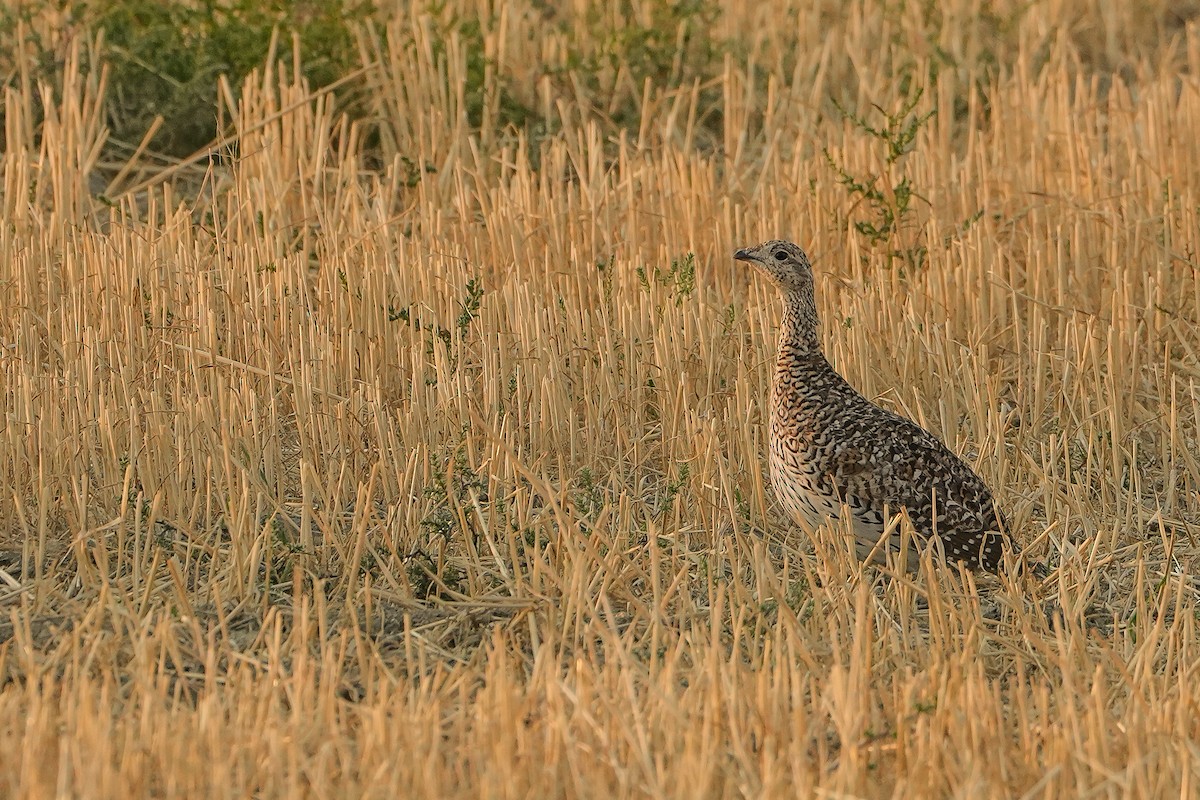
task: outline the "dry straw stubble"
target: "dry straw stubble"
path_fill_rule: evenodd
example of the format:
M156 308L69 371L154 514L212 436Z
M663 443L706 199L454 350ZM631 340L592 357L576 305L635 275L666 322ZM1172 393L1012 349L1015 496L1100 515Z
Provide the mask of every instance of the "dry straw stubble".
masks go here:
M501 135L497 94L484 92L478 131L466 123L467 41L434 41L443 19L417 9L360 36L361 55L384 121L382 171L363 169L364 134L284 67L268 67L225 101L236 155L186 195L148 173L114 188L111 207L86 192L102 138L99 76L71 68L35 131L36 86L7 93L1 259L4 559L0 791L9 796L806 796L1188 796L1200 780L1196 571L1200 204L1200 32L1193 21L1165 31L1166 13L1073 3L1057 11L1001 9L991 31L970 6L946 1L931 16L852 3L815 12L728 4L711 35L742 43L707 86L671 88L608 75L634 102L636 135L613 136L608 110L538 75L532 64L560 64L577 17L523 58L540 13L521 3L500 3L480 34L494 72L554 123L540 140ZM764 414L778 300L729 261L734 247L779 234L803 241L814 257L830 359L866 394L921 421L974 463L1012 514L1019 539L1056 569L1049 580L975 586L970 577L880 576L833 547L816 552L785 524L763 484ZM917 111L937 111L899 162L887 164L874 139L830 108L899 107L895 63L909 57L918 76L948 58ZM853 227L868 211L830 164L893 189L907 176L926 198L882 244Z

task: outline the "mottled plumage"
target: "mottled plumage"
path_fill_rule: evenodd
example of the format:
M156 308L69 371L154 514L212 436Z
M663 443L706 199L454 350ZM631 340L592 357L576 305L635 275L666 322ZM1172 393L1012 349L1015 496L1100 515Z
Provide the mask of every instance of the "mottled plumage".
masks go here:
M969 568L995 571L1001 565L1003 548L1010 547L990 492L979 476L931 434L914 423L868 401L833 370L820 348L811 266L803 250L789 242L771 241L736 252L735 259L751 263L768 275L784 294L785 308L770 402L770 469L775 492L791 516L810 531L828 518L839 518L844 504L849 512L859 558L865 558L877 545L889 516L905 510L917 534L926 542L936 533L947 559L963 561ZM909 567L916 564L919 548L910 548ZM899 550L899 536L895 533L886 548Z

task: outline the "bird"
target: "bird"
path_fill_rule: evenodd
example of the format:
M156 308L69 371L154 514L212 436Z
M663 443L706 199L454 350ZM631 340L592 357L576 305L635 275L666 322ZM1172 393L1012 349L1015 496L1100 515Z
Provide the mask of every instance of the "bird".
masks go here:
M769 403L769 465L774 492L790 516L811 535L824 522L848 515L858 559L883 561L887 551L900 552L901 540L897 526L888 524L901 511L907 514L921 546L936 545L948 563L961 562L969 569L996 572L1004 565L1004 551L1017 552L986 482L935 436L912 421L870 402L833 369L822 350L811 263L802 249L790 241L773 240L735 251L734 259L753 265L780 290L785 301ZM905 569L916 570L920 555L909 547ZM890 528L888 542L879 541Z

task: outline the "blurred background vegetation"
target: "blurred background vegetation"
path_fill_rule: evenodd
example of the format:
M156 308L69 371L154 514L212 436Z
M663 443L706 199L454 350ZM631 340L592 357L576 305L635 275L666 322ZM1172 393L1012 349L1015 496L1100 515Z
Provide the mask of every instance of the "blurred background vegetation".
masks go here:
M412 13L412 8L384 10L365 0L193 0L187 3L152 0L82 0L65 3L52 0L21 0L0 10L0 70L6 86L29 80L53 90L61 81L68 39L82 31L104 33L89 69L108 68L107 116L112 150L132 150L161 115L162 120L149 143L151 152L180 159L212 144L219 137L218 77L224 75L235 91L245 77L271 56L291 59L294 40L300 57L296 67L314 90L341 81L339 103L354 119L368 119L374 109L365 100L363 43L396 13ZM676 86L705 81L719 72L730 43L713 38L708 30L721 12L713 0L653 1L642 20L626 2L616 14L588 11L588 26L596 37L564 50L560 64L544 64L544 73L559 90L587 91L616 127L637 125L636 100L645 82ZM546 124L531 93L487 55L483 36L496 21L483 14L470 16L431 1L417 9L439 25L444 56L450 38L456 39L466 59L466 111L470 125L481 126L488 93L496 94L499 126L536 135ZM545 3L535 24L547 34L571 35L565 19Z
M543 144L563 130L564 114L602 134L587 146L611 160L623 140L654 148L646 123L660 114L683 116L681 148L726 158L722 170L753 171L753 163L728 152L750 141L760 151L824 155L828 177L855 201L848 224L868 251L903 269L923 267L929 248L912 223L933 189L912 176L905 160L940 104L944 145L957 147L988 122L993 88L1013 72L1021 54L1036 72L1070 54L1065 73L1104 94L1116 81L1136 90L1137 75L1155 72L1163 59L1182 64L1183 31L1200 13L1200 0L1158 1L1099 16L1087 0L1063 3L1055 13L1059 27L1026 24L1037 4L1014 0L953 5L926 0L880 0L877 16L850 19L841 2L780 0L754 13L764 25L746 27L746 12L729 13L724 0L621 0L611 3L378 2L371 0L18 0L0 10L0 80L34 102L19 115L26 134L37 142L45 101L59 96L69 64L106 81L98 95L105 127L99 157L89 164L89 193L105 204L168 173L183 197L200 191L207 168L240 152L231 118L247 78L271 82L269 67L280 64L292 82L323 93L353 125L360 168L371 172L398 165L408 187L438 168L412 151L420 120L405 119L394 93L409 84L437 94L433 116L448 108L456 135L477 134L480 153L515 144L537 167ZM771 126L760 109L730 119L737 81L749 81L745 96L806 98L781 110L792 117L792 134L769 141L758 135ZM846 126L871 144L876 164L864 169L827 150L818 132L825 121ZM837 42L865 25L861 40L879 41L879 52L855 53ZM0 108L0 135L6 135L8 108ZM81 39L92 45L71 61ZM815 73L812 47L823 51Z
M146 152L178 160L215 144L219 136L218 76L226 76L235 93L245 77L271 57L289 60L298 51L295 67L315 90L338 82L337 102L353 119L369 121L380 113L369 93L370 43L395 15L424 16L435 28L444 59L453 52L466 61L465 109L468 123L535 138L552 128L555 100L585 101L612 134L636 130L646 89L694 87L705 115L696 121L696 147L714 147L723 123L717 79L729 60L745 68L749 40L767 33L726 29L719 0L632 0L570 7L540 0L529 5L530 18L520 21L533 40L559 42L552 60L524 59L520 53L497 58L485 41L499 23L488 3L449 5L432 0L426 3L377 4L368 0L17 0L0 9L0 74L6 86L28 81L52 91L60 84L68 42L82 31L101 35L86 68L107 67L108 161L134 149L152 129ZM1008 64L1019 47L1018 24L1032 6L1024 2L986 3L968 18L948 20L934 1L879 2L881 53L900 84L926 86L948 76L960 83L954 94L964 99L971 85L982 89ZM1149 3L1129 28L1113 32L1087 18L1085 6L1063 9L1063 26L1032 45L1048 52L1054 37L1068 37L1081 55L1079 72L1106 76L1132 72L1135 65L1113 62L1175 36L1200 10L1200 2ZM798 49L800 21L814 19L811 4L783 4L798 26L769 32L785 55ZM817 2L816 18L837 18L839 3ZM854 93L849 84L843 97L828 98L830 115Z

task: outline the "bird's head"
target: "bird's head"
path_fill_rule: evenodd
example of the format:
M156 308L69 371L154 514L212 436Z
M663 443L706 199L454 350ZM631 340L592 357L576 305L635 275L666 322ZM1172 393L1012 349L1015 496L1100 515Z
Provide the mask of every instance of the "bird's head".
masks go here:
M734 259L752 264L771 279L786 294L796 292L811 291L813 280L811 265L807 256L800 247L790 242L781 240L771 240L755 246L738 250L734 255Z

